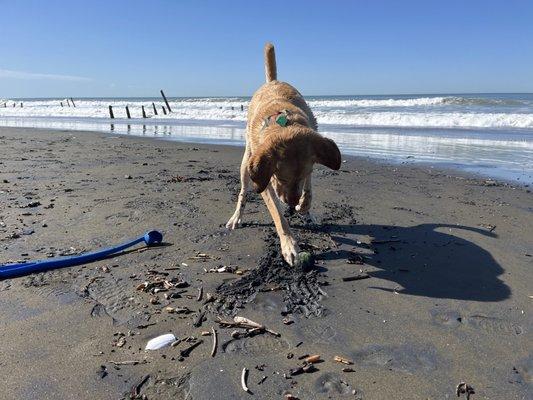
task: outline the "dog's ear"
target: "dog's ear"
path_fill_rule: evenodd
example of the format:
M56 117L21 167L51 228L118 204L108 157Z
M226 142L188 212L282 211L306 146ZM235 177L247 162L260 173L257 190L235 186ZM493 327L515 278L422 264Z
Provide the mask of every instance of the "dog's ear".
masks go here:
M320 135L316 134L313 138L313 150L315 154L317 162L333 170L339 170L341 165L341 155L339 150L336 144L333 140L326 138Z
M269 183L274 171L277 161L273 150L269 148L264 148L262 145L250 158L248 164L248 170L256 192L260 193L264 191Z

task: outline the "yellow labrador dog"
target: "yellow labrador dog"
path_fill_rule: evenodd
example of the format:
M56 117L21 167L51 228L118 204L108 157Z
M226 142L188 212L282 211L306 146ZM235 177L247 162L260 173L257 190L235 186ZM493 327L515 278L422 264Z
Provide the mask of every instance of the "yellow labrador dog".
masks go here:
M337 171L341 164L341 155L337 146L333 141L318 134L316 119L301 94L290 84L278 81L274 48L272 44L267 44L264 51L265 59L266 83L256 91L249 105L246 138L246 146L240 169L241 187L235 211L225 226L230 229L235 229L240 224L246 199L246 192L251 182L257 193L261 193L271 215L280 239L282 254L287 263L292 266L296 264L298 259L299 247L284 216L279 200L300 213L309 217L312 196L311 187L311 175L314 163L319 163Z

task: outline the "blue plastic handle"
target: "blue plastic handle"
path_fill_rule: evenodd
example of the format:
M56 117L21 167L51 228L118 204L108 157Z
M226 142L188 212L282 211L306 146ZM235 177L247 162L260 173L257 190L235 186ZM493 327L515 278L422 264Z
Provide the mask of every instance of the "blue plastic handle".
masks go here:
M129 242L113 247L106 248L99 251L92 252L79 255L42 260L26 263L8 264L0 265L0 279L12 278L43 271L73 266L82 264L106 258L108 256L119 252L144 241L147 246L157 245L161 243L163 239L163 235L158 231L153 230L146 233L142 236Z

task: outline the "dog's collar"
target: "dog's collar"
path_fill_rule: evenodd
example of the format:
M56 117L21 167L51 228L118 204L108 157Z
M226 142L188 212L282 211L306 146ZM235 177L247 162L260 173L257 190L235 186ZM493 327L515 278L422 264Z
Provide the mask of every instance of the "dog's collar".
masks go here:
M286 127L289 123L289 119L288 118L291 113L290 111L285 109L286 110L281 110L280 112L273 114L265 118L263 121L262 129L263 129L275 123L282 127Z

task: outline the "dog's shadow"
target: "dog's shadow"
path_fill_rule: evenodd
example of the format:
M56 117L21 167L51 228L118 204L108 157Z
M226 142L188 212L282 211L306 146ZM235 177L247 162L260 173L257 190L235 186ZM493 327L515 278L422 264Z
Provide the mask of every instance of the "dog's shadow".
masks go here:
M481 229L464 226L440 224L423 224L407 227L383 225L351 225L325 224L315 230L329 233L333 240L340 245L339 249L333 248L321 254L317 254L318 258L325 260L344 259L362 260L366 264L376 267L377 271L370 272L370 276L396 282L396 289L371 286L376 289L432 298L453 299L493 302L501 301L510 297L511 289L498 277L505 272L488 251L470 241L452 234L459 231L466 231L485 236L498 237L494 233ZM373 244L369 246L356 240L355 235L371 237Z

